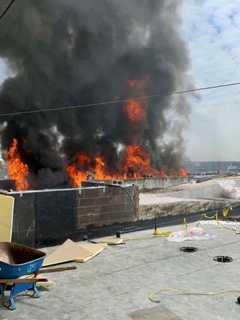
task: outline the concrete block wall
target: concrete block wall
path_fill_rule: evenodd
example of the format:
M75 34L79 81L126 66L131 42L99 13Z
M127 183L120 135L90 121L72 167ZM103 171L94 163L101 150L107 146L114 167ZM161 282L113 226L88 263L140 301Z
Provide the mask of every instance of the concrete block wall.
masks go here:
M170 187L174 187L179 185L189 183L191 179L190 177L161 177L163 178L157 177L149 177L151 178L137 179L117 180L105 181L105 183L110 184L112 184L124 186L129 186L134 185L138 187L139 191L149 190L158 189L165 189Z
M13 241L33 246L37 246L46 245L63 241L68 238L74 238L79 234L98 227L107 226L119 223L125 223L137 220L138 207L139 203L138 189L132 186L128 187L102 186L97 187L96 184L92 185L88 184L88 188L72 189L50 190L37 191L15 192L10 193L15 197L15 203L13 225Z
M83 190L78 198L77 211L77 225L80 227L88 228L92 225L94 227L99 227L116 223L120 223L133 221L137 219L138 199L134 197L138 194L136 187L124 187L106 186L101 188L95 189L87 189ZM86 184L83 186L90 186L91 184Z

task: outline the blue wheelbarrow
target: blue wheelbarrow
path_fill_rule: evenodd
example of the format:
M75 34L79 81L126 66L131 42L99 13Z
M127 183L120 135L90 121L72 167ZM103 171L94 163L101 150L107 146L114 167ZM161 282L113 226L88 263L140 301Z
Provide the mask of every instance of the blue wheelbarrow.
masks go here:
M44 252L22 245L15 243L4 242L0 242L0 295L3 297L6 290L10 291L8 302L6 306L11 310L16 310L16 305L15 301L17 294L27 291L33 291L33 297L37 298L39 297L39 293L36 286L36 282L26 276L35 275L39 272L38 271L42 266L45 256L46 256Z

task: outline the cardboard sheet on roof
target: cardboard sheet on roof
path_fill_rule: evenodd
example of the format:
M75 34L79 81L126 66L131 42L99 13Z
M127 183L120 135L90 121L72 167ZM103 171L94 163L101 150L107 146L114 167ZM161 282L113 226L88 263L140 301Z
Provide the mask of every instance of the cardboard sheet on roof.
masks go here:
M100 253L105 248L105 244L96 244L81 242L75 242L69 239L65 241L65 242L49 255L46 258L43 265L44 267L49 266L65 263L75 261L75 262L79 262L81 263L86 262L94 257Z

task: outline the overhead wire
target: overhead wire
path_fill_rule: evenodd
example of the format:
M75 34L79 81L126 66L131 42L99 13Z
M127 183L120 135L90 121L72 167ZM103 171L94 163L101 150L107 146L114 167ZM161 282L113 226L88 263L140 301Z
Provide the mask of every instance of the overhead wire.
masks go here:
M135 100L139 101L144 100L149 100L155 98L160 97L163 95L158 93L159 94L146 95L144 96L128 97L121 99L117 99L97 102L95 103L84 104L69 106L63 106L59 107L55 106L44 108L40 108L36 109L36 107L28 110L22 111L4 113L0 113L0 117L16 116L21 115L28 115L38 113L42 113L58 111L69 111L74 109L78 109L109 105L126 103L130 100ZM209 90L217 89L226 87L239 86L240 82L234 82L232 83L228 83L211 86L195 88L191 89L177 91L170 93L168 93L169 97L171 95L176 95L185 94L204 91Z
M0 20L5 16L12 6L16 0L11 0L7 6L0 15Z

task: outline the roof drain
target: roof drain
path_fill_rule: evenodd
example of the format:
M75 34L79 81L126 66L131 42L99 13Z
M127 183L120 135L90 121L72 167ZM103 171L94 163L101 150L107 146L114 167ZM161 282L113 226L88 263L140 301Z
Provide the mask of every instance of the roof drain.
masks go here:
M181 251L189 253L192 253L198 251L198 248L194 247L186 246L188 247L181 247L180 250Z
M217 256L213 258L214 261L224 263L229 263L233 261L233 258L229 256Z

